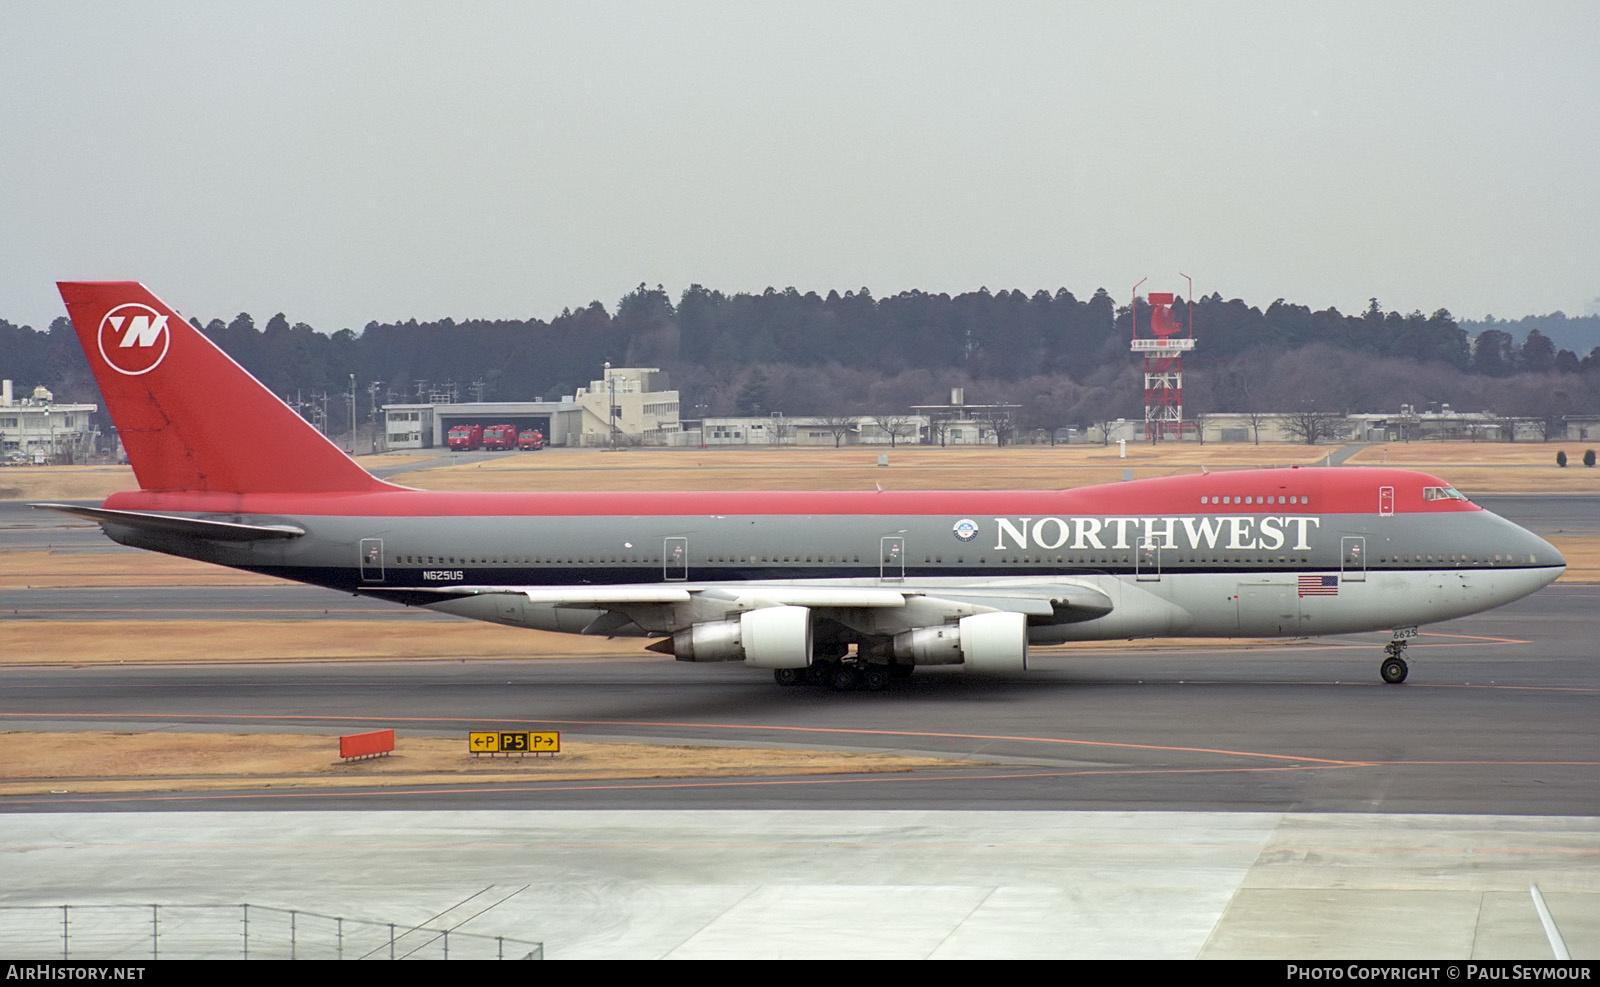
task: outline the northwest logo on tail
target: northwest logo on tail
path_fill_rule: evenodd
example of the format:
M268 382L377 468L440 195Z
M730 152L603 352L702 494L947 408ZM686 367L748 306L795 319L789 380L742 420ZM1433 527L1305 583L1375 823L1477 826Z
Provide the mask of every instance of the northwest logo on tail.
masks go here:
M113 308L102 318L98 333L99 354L111 368L125 375L135 376L147 373L161 364L170 344L169 317L139 303L128 303Z

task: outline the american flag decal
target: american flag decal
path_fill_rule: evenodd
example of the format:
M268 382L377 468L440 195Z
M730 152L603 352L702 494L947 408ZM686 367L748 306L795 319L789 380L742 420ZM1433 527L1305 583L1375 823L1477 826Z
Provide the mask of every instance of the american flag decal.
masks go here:
M1313 596L1338 596L1339 577L1335 575L1299 575L1298 580L1298 592L1300 597Z

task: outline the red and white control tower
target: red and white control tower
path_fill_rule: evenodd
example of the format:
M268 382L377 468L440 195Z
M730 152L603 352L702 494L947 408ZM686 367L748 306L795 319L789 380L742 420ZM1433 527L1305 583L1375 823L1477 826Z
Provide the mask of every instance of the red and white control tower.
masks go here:
M1183 387L1182 354L1194 348L1193 325L1193 296L1192 279L1180 274L1189 282L1189 318L1187 327L1178 325L1172 310L1176 295L1169 292L1150 292L1147 297L1150 309L1149 336L1140 337L1137 319L1137 291L1143 280L1134 286L1134 297L1130 308L1132 329L1131 350L1144 355L1145 438L1153 442L1168 438L1182 438L1184 427L1182 391Z

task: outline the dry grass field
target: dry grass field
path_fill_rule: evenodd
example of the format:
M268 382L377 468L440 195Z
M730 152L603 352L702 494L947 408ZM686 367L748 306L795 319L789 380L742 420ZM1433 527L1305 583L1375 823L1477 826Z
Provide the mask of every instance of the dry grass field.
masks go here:
M277 578L149 552L123 551L99 553L60 553L42 550L0 552L0 589L12 589L87 586L102 587L148 585L223 585L252 586L285 585Z
M1124 458L1115 445L1025 446L1004 448L852 447L847 448L550 450L536 453L509 453L479 462L420 469L395 475L393 481L430 490L874 489L949 489L1064 488L1119 481L1129 472L1139 478L1212 470L1319 464L1337 449L1332 446L1169 443L1157 446L1130 443ZM1436 472L1468 493L1600 493L1600 470L1581 467L1582 446L1571 443L1418 442L1371 445L1352 456L1350 464L1398 466ZM118 466L12 467L0 471L0 500L83 500L137 487L130 468ZM442 449L438 454L394 453L357 457L369 470L449 458ZM1564 469L1555 466L1556 451L1565 449L1571 465ZM888 466L876 465L880 454L888 455Z
M829 751L562 741L561 754L523 757L480 757L466 752L465 728L461 738L396 736L396 752L384 757L348 762L338 759L338 734L231 734L82 731L72 734L69 743L62 733L0 732L0 795L76 792L211 791L252 787L291 789L338 787L628 779L904 772L925 767L949 766L954 762L926 757Z
M0 664L59 665L118 663L203 664L328 661L443 661L541 658L547 660L630 660L669 660L644 650L647 639L611 639L547 633L466 620L399 622L394 620L322 619L256 621L187 619L157 620L131 617L127 620L55 621L4 621L6 646ZM339 606L340 596L329 593L331 607Z
M1577 465L1581 460L1584 444L1566 441L1530 442L1421 441L1415 442L1375 444L1362 449L1350 459L1350 463L1360 465L1420 466L1435 465L1487 465L1549 467L1553 471L1560 468L1555 464L1556 452L1565 450L1572 464Z
M1466 494L1561 493L1590 494L1600 492L1600 469L1581 466L1585 444L1568 442L1528 443L1416 442L1379 444L1359 451L1349 461L1349 465L1390 466L1417 469L1439 475ZM1565 469L1556 465L1557 451L1566 451L1569 463Z
M51 621L0 621L6 629L6 648L0 654L0 666L79 666L101 664L209 665L314 662L476 661L639 662L661 663L673 661L644 649L653 639L588 637L505 627L471 620L419 621L400 629L394 620L312 619L259 621L131 618L66 623ZM1164 638L1152 640L1108 640L1049 646L1063 653L1179 650L1216 643L1205 639ZM1284 642L1274 639L1232 639L1232 647L1275 647Z
M1314 464L1323 460L1329 450L1290 445L1129 447L1127 456L1119 459L1117 447L1075 445L1054 447L969 448L881 447L679 450L646 449L557 451L500 457L489 461L430 469L396 476L395 482L435 490L870 490L881 484L886 489L1057 489L1120 481L1130 469L1137 478L1262 465ZM888 456L888 466L877 466L880 454Z
M483 462L421 470L396 476L394 482L438 490L590 490L875 489L1061 489L1140 478L1216 470L1322 464L1337 446L1168 443L1156 446L1130 443L1123 458L1115 445L932 448L916 446L891 449L875 447L815 448L561 450L499 457ZM1436 473L1466 493L1600 493L1600 470L1581 467L1583 448L1571 443L1416 442L1377 444L1355 453L1350 464L1398 466ZM363 456L368 467L406 462ZM1554 459L1561 448L1566 450L1570 466L1560 469ZM877 466L880 453L889 456L888 466Z
M101 499L116 491L138 488L132 470L126 466L31 466L0 468L0 500L49 501Z

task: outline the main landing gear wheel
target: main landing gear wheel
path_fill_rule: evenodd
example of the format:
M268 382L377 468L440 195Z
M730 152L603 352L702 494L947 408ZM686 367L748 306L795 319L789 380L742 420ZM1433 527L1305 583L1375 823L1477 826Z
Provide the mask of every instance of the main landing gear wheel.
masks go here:
M856 669L849 666L841 666L832 672L829 682L830 686L837 691L852 691L860 685L860 677Z
M807 668L782 668L773 670L774 679L778 685L787 687L802 685L827 687L840 692L863 690L876 692L886 690L894 680L907 678L912 670L911 666L888 665L851 661L825 660L817 661Z
M1399 684L1405 681L1408 674L1408 664L1401 658L1397 656L1385 659L1381 666L1380 673L1383 681L1389 684Z

